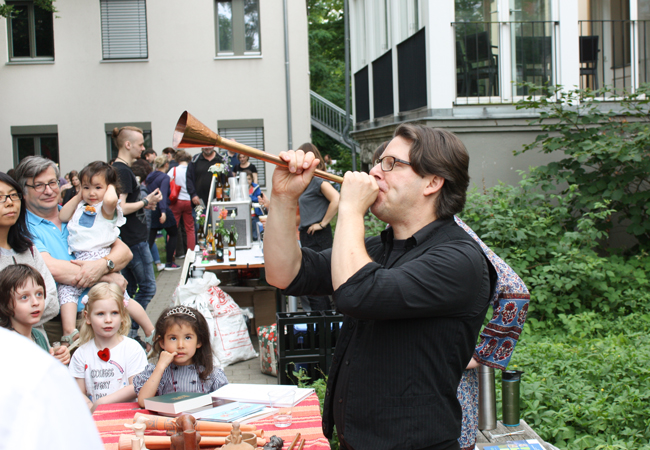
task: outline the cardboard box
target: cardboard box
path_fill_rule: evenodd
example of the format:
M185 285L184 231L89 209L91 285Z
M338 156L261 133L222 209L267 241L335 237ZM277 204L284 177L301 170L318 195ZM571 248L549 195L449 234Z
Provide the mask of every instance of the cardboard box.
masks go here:
M258 326L266 325L270 325L276 322L276 288L269 286L248 287L234 286L220 286L224 291L230 295L241 308L249 307L253 307L254 317L251 321L251 334L255 335Z

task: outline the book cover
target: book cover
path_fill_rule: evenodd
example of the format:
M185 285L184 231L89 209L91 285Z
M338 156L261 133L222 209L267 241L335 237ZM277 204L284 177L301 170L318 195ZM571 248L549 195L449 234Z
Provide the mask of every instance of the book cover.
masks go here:
M195 416L196 419L218 422L232 422L258 412L264 408L265 405L234 402L229 404L203 411Z
M528 440L508 441L503 444L478 444L478 448L484 450L545 450L541 443L535 439Z
M268 392L294 391L294 401L292 405L276 405L279 406L294 406L314 392L313 388L299 388L295 386L283 385L266 385L229 383L210 394L216 398L228 399L246 403L257 403L269 406L269 401Z
M195 409L212 404L212 396L209 394L197 393L177 392L154 397L144 400L145 408L151 411L170 414L178 414L186 411Z

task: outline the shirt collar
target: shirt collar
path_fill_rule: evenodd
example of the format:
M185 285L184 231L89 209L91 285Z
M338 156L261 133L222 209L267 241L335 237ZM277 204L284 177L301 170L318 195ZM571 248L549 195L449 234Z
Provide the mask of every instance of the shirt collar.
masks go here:
M453 219L438 219L425 226L410 237L406 239L406 250L410 249L428 240L432 234L436 233L439 229L453 221ZM384 245L389 244L392 248L392 242L394 239L394 232L392 227L389 227L381 232L381 240Z
M27 224L36 226L42 223L51 223L51 221L50 221L39 216L38 216L30 211L31 210L26 209L27 215L26 213ZM59 210L62 208L61 205L57 205Z

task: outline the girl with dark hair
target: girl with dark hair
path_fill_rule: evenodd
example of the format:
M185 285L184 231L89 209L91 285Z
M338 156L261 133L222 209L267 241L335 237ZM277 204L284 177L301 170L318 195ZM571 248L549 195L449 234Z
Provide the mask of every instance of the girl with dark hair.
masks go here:
M203 315L196 309L185 306L177 306L167 309L162 312L156 324L154 350L160 354L157 364L148 364L144 371L135 377L133 381L134 388L138 398L138 402L143 408L145 399L174 392L181 392L210 393L227 384L228 380L222 369L214 368L209 327Z
M63 347L63 351L58 351L55 355L55 350L50 348L44 333L33 328L39 322L45 307L46 291L45 282L41 274L32 267L24 264L16 264L5 268L0 273L0 326L17 332L32 341L65 364L69 363L70 355L67 347Z
M119 188L115 168L100 160L87 165L80 173L81 189L79 193L59 210L59 218L62 222L67 223L69 251L74 254L76 260L92 261L104 258L110 253L111 246L120 235L119 227L126 222L119 204ZM63 329L63 342L72 343L78 333L76 326L78 305L77 301L84 289L80 287L60 284L58 288L59 301L61 305L61 317ZM128 295L125 294L125 304L130 305L129 312L137 315L133 318L144 328L146 337L153 334L153 326L146 313L128 302Z
M300 221L299 230L301 246L318 251L322 251L332 247L333 237L330 222L337 213L340 195L338 191L328 182L320 178L314 177L299 199ZM301 301L302 306L305 311L327 310L331 309L329 297L325 296L302 296ZM312 143L305 143L298 148L306 153L312 152L315 156L320 161L317 168L326 171L326 166L318 149Z
M44 334L43 324L59 314L59 304L54 280L43 260L37 248L32 244L31 237L26 224L26 207L23 198L23 191L20 185L11 177L4 173L0 172L0 270L16 264L25 264L35 268L43 277L45 285L45 305L40 319L34 327Z

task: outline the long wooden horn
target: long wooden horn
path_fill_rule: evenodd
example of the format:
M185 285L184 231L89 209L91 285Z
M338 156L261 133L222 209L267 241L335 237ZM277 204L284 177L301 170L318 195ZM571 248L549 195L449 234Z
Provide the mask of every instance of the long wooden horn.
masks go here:
M211 130L189 113L186 110L180 117L174 131L172 147L177 148L218 147L242 154L280 166L286 167L288 164L277 156L248 146L220 136ZM315 172L315 176L338 183L343 183L343 178L339 176L317 169Z

